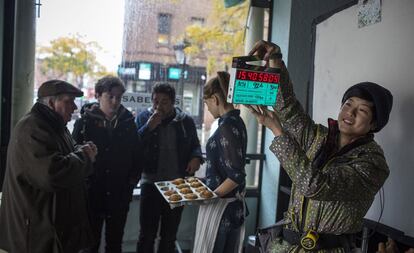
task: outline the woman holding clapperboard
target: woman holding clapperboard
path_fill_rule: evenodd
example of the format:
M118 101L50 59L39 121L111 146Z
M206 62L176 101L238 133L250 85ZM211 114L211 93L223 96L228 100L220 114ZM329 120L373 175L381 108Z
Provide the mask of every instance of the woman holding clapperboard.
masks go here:
M209 139L206 146L207 157L206 160L206 185L216 193L220 197L217 201L207 205L200 206L197 223L195 243L193 252L202 253L222 253L241 252L244 235L244 218L246 214L244 198L245 188L245 164L247 141L246 127L240 116L240 111L235 109L233 105L226 102L226 99L230 76L227 72L218 72L217 76L208 81L204 88L204 95L203 99L214 118L219 118L219 125L217 129Z
M346 253L355 252L355 234L361 230L364 217L372 203L376 194L381 188L389 174L389 169L382 149L374 138L374 134L380 131L388 122L393 102L393 97L390 91L380 85L370 82L357 83L346 90L338 106L338 120L328 119L328 127L315 123L304 110L295 96L289 73L280 57L280 48L275 44L264 41L258 41L251 52L268 62L269 67L279 67L281 71L281 81L277 101L272 110L263 106L248 106L259 122L271 130L274 138L269 148L273 152L292 181L292 188L288 209L283 220L273 226L261 230L256 241L260 243L262 252L277 253L293 252Z

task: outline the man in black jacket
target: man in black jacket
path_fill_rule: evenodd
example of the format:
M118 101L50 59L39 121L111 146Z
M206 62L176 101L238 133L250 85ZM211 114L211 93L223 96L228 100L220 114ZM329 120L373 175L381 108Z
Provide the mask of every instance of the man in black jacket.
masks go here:
M139 133L143 142L143 161L144 167L141 182L140 227L141 229L137 246L137 253L146 253L154 251L154 242L158 228L159 221L161 221L160 233L161 239L159 245L158 252L163 253L167 253L174 252L176 235L180 221L183 208L179 207L171 209L156 188L154 182L159 181L170 180L188 175L192 175L199 168L202 158L201 149L195 126L193 119L174 106L175 100L175 91L173 87L165 83L159 83L154 86L152 94L152 100L153 106L147 110L140 113L137 117L136 121Z
M89 200L92 222L92 226L94 230L96 239L94 247L85 250L84 252L98 252L101 232L105 221L105 253L121 253L123 233L133 189L137 185L141 172L139 142L139 138L132 113L120 104L122 95L125 91L123 83L118 77L107 76L99 79L95 86L95 95L99 103L89 104L84 106L81 118L76 121L73 132L73 138L79 143L93 141L100 151L94 164L94 173L88 178L89 192Z
M87 212L85 179L92 171L92 164L98 151L93 143L88 143L75 147L66 125L71 119L71 115L77 107L74 102L75 97L83 96L83 92L65 81L57 80L51 80L42 84L38 91L38 102L32 107L31 111L20 120L15 127L8 148L7 166L0 212L0 248L12 253L72 253L90 245L92 241L92 234Z

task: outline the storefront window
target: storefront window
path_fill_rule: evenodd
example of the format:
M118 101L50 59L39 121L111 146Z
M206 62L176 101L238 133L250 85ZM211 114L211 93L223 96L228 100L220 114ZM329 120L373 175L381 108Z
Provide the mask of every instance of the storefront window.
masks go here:
M42 4L42 15L38 21L37 38L36 76L35 84L36 88L45 80L55 78L64 79L83 89L85 96L78 101L79 106L96 100L94 94L94 83L103 76L110 74L119 76L124 82L128 93L142 97L150 96L154 83L167 82L176 88L177 105L194 119L203 146L216 128L216 123L204 105L202 99L204 86L208 79L214 76L217 71L229 70L233 55L244 55L243 39L249 1L231 8L226 9L222 0L201 1L196 4L191 0L169 1L155 1L137 0L111 1L99 7L100 12L90 20L90 13L97 9L97 5L88 10L81 0L71 1L62 0L58 1L45 0ZM83 26L74 26L62 21L76 3L84 7L74 10L77 14L77 21ZM144 107L140 105L127 104L134 113L139 113ZM182 59L176 59L177 47L181 50ZM74 119L80 118L79 109L74 115ZM66 68L54 63L64 61ZM56 48L69 48L70 50L57 51ZM105 27L104 31L99 31L101 27ZM252 186L257 186L257 179ZM56 19L56 14L62 18ZM67 126L73 127L73 122ZM109 12L111 17L107 19Z

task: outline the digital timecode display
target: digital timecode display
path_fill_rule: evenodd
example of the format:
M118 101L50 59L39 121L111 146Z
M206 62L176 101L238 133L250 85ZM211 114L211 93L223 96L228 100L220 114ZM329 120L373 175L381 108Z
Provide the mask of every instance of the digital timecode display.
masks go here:
M244 80L258 82L272 83L279 84L280 78L280 74L276 73L257 72L253 71L243 70L237 70L236 73L236 79L239 80Z
M276 101L277 95L280 79L280 74L274 73L259 72L247 70L237 70L235 77L234 89L233 98L233 103L238 104L264 105L271 106L275 105Z

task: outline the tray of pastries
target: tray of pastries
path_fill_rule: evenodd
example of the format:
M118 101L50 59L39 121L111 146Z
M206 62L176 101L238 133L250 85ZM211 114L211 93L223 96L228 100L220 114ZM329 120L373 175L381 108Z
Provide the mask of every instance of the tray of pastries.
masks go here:
M159 191L166 201L170 204L171 208L184 205L199 204L206 204L210 202L215 200L218 196L210 189L199 179L195 177L189 177L187 178L179 178L169 181L163 181L155 182L155 185Z

